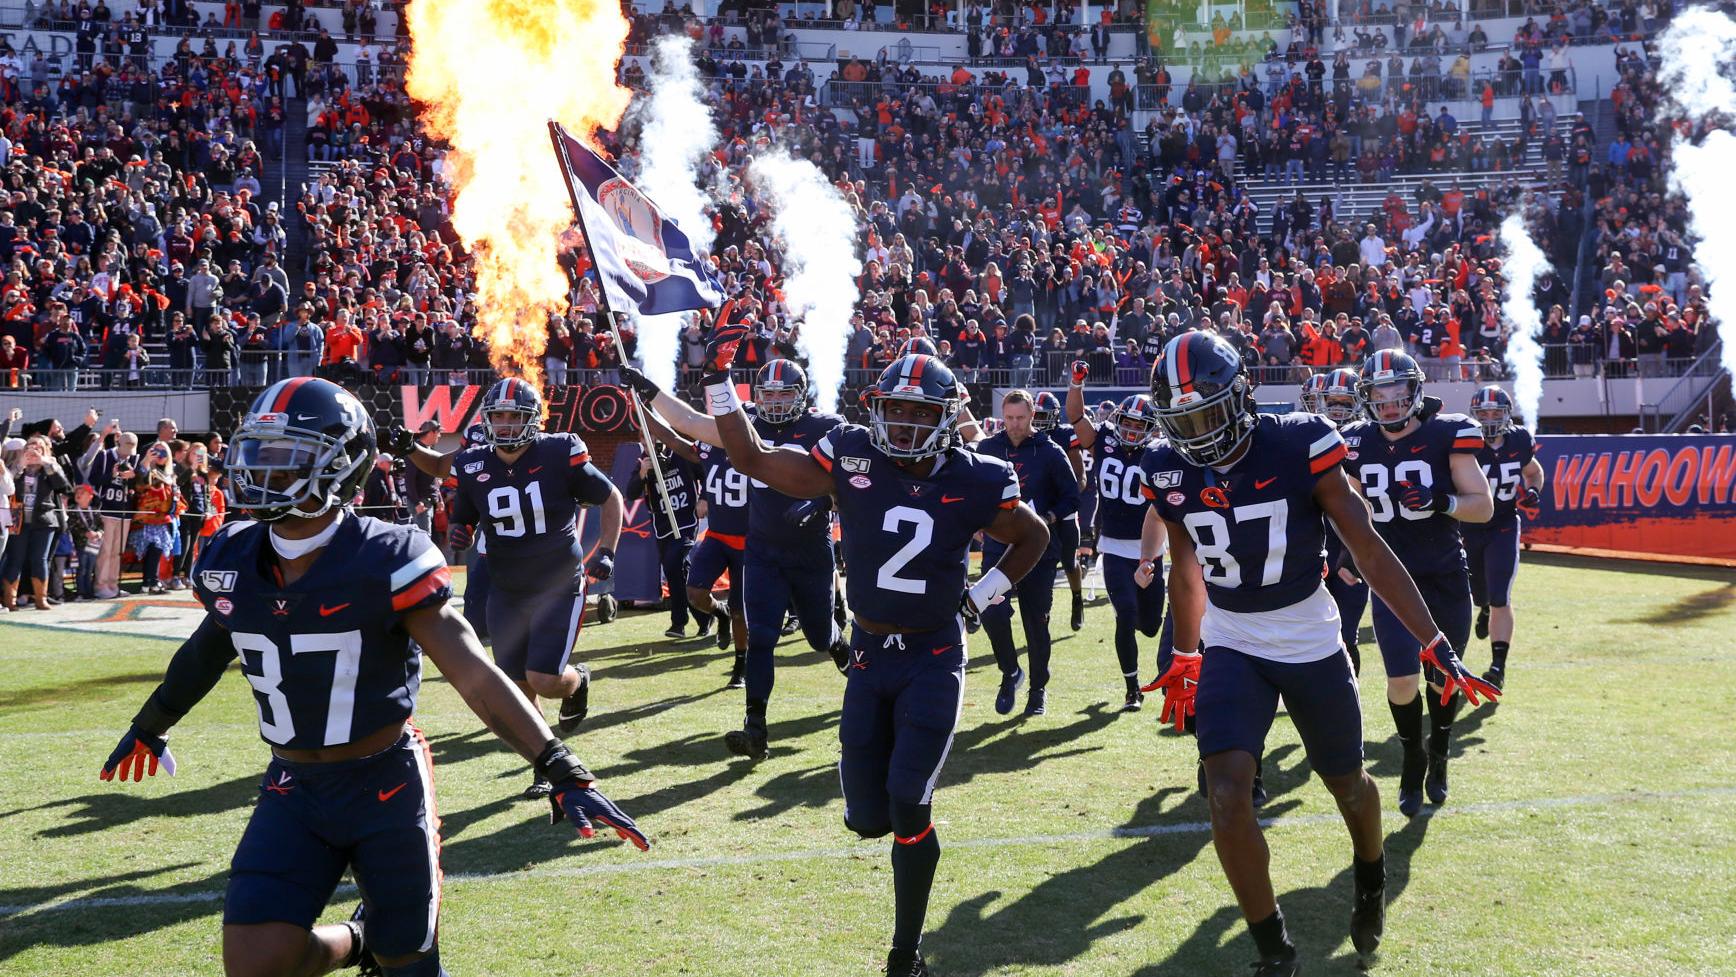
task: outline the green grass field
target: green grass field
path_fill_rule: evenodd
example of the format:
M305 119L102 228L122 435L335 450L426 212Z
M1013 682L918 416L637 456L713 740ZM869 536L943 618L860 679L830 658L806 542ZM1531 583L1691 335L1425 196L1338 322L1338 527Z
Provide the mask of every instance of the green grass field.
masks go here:
M1528 557L1517 584L1521 619L1505 704L1462 718L1450 802L1408 823L1392 809L1399 755L1378 674L1362 680L1368 755L1387 809L1390 915L1379 974L1702 975L1736 972L1736 748L1730 706L1736 676L1736 574ZM729 659L707 642L669 643L664 614L642 614L584 632L581 655L595 667L591 720L570 741L656 842L650 854L546 825L546 807L517 800L528 775L436 677L425 682L419 721L433 743L445 841L442 958L452 974L861 975L880 970L891 925L887 844L857 841L844 828L834 759L841 680L824 656L785 642L772 709L773 755L757 766L725 756L720 734L739 723L740 694L721 690ZM1078 635L1059 625L1049 715L1031 721L994 715L995 672L978 638L964 716L934 807L944 850L924 948L937 975L1241 974L1254 953L1210 848L1191 741L1159 730L1154 709L1121 716L1108 606L1097 604ZM33 612L0 619L0 975L218 975L221 898L230 854L248 816L265 759L245 681L233 672L173 735L181 775L133 785L99 783L96 771L176 646L174 641L22 626L55 620ZM1326 791L1310 780L1292 727L1280 716L1266 758L1273 877L1309 974L1351 974L1349 844ZM340 890L326 919L346 917L356 896ZM1488 649L1479 641L1466 657L1480 672Z

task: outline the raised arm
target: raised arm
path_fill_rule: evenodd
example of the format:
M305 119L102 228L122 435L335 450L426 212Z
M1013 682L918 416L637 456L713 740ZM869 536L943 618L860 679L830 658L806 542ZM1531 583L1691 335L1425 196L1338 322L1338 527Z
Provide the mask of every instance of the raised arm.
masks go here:
M704 379L707 407L718 442L738 471L792 497L811 499L829 495L833 488L831 473L807 451L791 446L772 448L765 445L750 424L728 372L728 364L733 361L736 348L747 334L746 327L734 325L721 328L708 344L706 354L708 373ZM660 407L664 399L673 401L664 394L658 401ZM679 430L681 422L671 418Z
M697 411L684 402L662 390L640 371L630 365L623 364L619 369L622 379L647 407L647 412L661 415L658 420L684 437L716 446L722 446L714 419ZM745 337L745 327L730 327L725 331L740 329ZM739 335L731 346L731 357L735 345L739 345ZM722 372L727 376L727 364Z
M695 443L672 430L659 414L648 405L643 415L648 428L655 439L670 447L675 455L693 464L697 464L701 461Z
M1089 364L1083 360L1074 360L1071 366L1070 380L1064 408L1067 421L1074 429L1081 449L1090 450L1094 445L1096 434L1095 428L1086 417L1083 390L1083 386L1089 371ZM1083 481L1082 461L1078 469L1079 481Z

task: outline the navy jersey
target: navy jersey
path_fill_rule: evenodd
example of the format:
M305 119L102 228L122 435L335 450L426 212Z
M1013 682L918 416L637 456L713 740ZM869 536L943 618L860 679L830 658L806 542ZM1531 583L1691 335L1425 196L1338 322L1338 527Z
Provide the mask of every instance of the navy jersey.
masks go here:
M302 577L287 586L279 585L267 525L249 521L228 524L212 538L199 557L192 576L193 591L206 610L228 633L256 698L261 736L270 744L295 750L338 747L412 715L420 680L420 653L401 623L406 613L445 602L452 595L446 562L425 532L367 517L346 515L320 556Z
M722 448L701 442L696 445L700 460L699 465L701 491L707 503L707 533L745 539L748 532L748 508L749 478L735 469Z
M752 545L775 550L782 548L800 548L808 552L817 546L830 544L830 520L821 519L804 529L791 525L785 518L786 512L800 501L775 490L758 480L750 480L748 534ZM824 435L844 422L840 416L811 410L787 424L774 426L761 419L750 408L749 413L760 439L768 446L792 445L808 452Z
M1146 451L1143 462L1147 495L1163 519L1186 528L1202 568L1210 606L1241 614L1279 610L1298 603L1320 591L1324 575L1325 519L1313 496L1318 481L1345 458L1345 445L1332 422L1312 414L1275 415L1259 413L1250 445L1242 460L1226 472L1193 466L1165 443Z
M584 441L574 434L541 433L511 465L501 459L494 448L486 445L464 449L454 462L457 490L453 518L460 525L480 525L490 559L491 583L506 590L538 591L556 579L569 578L583 559L575 520L583 499L595 499L595 480L604 478L590 463L590 455Z
M976 443L976 450L984 455L1002 460L1010 464L1018 477L1021 496L1039 516L1050 522L1059 521L1078 512L1079 504L1078 488L1068 456L1052 439L1040 435L1027 438L1015 447L1007 433L1003 431Z
M1002 512L1020 504L1019 480L1008 463L963 449L952 449L941 455L928 478L915 478L874 446L868 429L844 423L820 438L810 455L832 475L846 561L852 571L847 578L847 604L867 619L919 630L934 630L954 624L966 585L970 541Z
M1378 425L1365 419L1346 426L1342 433L1349 451L1347 468L1360 483L1376 529L1412 576L1464 572L1465 562L1458 520L1442 512L1406 510L1399 502L1399 482L1413 482L1432 487L1437 492L1454 492L1451 458L1455 453L1478 453L1485 445L1480 426L1464 414L1437 413L1423 420L1415 431L1397 440L1390 440Z
M1494 502L1494 515L1486 525L1467 524L1462 528L1466 531L1499 530L1515 525L1520 520L1515 504L1524 490L1523 470L1535 458L1536 450L1535 438L1530 431L1521 427L1513 427L1502 435L1499 448L1487 443L1477 454L1478 462L1491 486Z
M1099 537L1121 540L1137 540L1141 538L1148 499L1144 490L1145 481L1141 461L1148 448L1143 444L1131 446L1120 438L1113 424L1106 421L1095 425L1096 436L1091 449L1091 482L1098 500L1095 519Z
M1071 425L1061 423L1050 429L1039 433L1052 441L1065 452L1079 448L1080 444L1076 431Z

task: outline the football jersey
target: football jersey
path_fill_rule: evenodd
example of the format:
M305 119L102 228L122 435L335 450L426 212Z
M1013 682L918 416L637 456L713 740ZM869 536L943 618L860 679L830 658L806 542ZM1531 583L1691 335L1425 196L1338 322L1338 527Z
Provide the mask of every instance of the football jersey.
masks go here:
M701 491L707 502L707 533L744 538L748 532L748 510L749 478L735 469L722 448L701 442L696 445L700 460Z
M798 528L785 520L785 513L800 501L771 488L759 480L750 480L748 532L750 542L757 550L770 551L793 548L808 551L820 546L829 546L831 538L830 520L820 518L807 528ZM782 426L770 425L750 410L749 414L760 439L769 447L792 445L808 452L827 433L844 422L840 416L811 410Z
M486 542L492 585L514 591L538 591L557 579L569 579L579 566L583 555L575 520L582 506L576 498L592 475L588 448L577 435L562 433L540 433L510 465L489 445L466 448L456 458L457 489L453 517L456 524L478 525Z
M847 577L847 605L865 618L918 630L935 630L955 621L967 581L969 547L973 536L1020 502L1019 482L1012 468L1004 461L955 447L940 455L930 476L918 479L875 447L867 428L844 423L819 438L810 455L832 475L846 563L853 569Z
M1437 492L1454 492L1451 458L1455 453L1477 454L1485 445L1480 426L1464 414L1435 413L1423 419L1417 429L1396 441L1389 439L1378 425L1366 419L1347 425L1342 432L1348 451L1347 469L1361 484L1376 529L1412 576L1464 572L1466 566L1458 520L1442 512L1408 510L1399 503L1401 482L1413 482L1432 487Z
M1144 490L1144 473L1140 463L1147 449L1144 444L1130 445L1120 438L1114 424L1106 421L1095 425L1095 437L1091 450L1091 482L1098 500L1095 518L1099 539L1137 540L1141 537L1148 500Z
M1077 512L1079 503L1078 487L1068 456L1052 439L1042 436L1032 436L1015 446L1007 432L1003 431L976 443L976 450L984 455L1002 460L1010 464L1018 477L1021 496L1040 517L1057 522ZM1051 547L1056 542L1051 535Z
M1523 469L1535 458L1536 448L1535 438L1529 430L1516 426L1503 433L1499 448L1487 443L1477 453L1478 461L1492 489L1494 504L1494 514L1487 524L1465 524L1461 529L1465 532L1500 530L1516 525L1521 520L1516 508L1517 501L1524 490Z
M208 613L227 630L255 696L262 739L291 750L338 747L412 715L420 680L420 652L401 623L405 614L445 602L452 596L446 562L425 532L367 517L345 515L328 544L303 576L287 586L279 585L267 525L249 521L228 524L212 537L195 564L191 588Z

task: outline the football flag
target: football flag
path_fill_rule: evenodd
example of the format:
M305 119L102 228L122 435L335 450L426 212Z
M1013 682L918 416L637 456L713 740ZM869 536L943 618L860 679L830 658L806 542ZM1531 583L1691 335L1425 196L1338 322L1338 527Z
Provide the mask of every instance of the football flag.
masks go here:
M635 308L642 316L718 307L722 302L722 286L709 264L695 257L688 236L672 221L664 217L653 202L595 153L554 121L549 122L551 137L611 311L622 312Z

